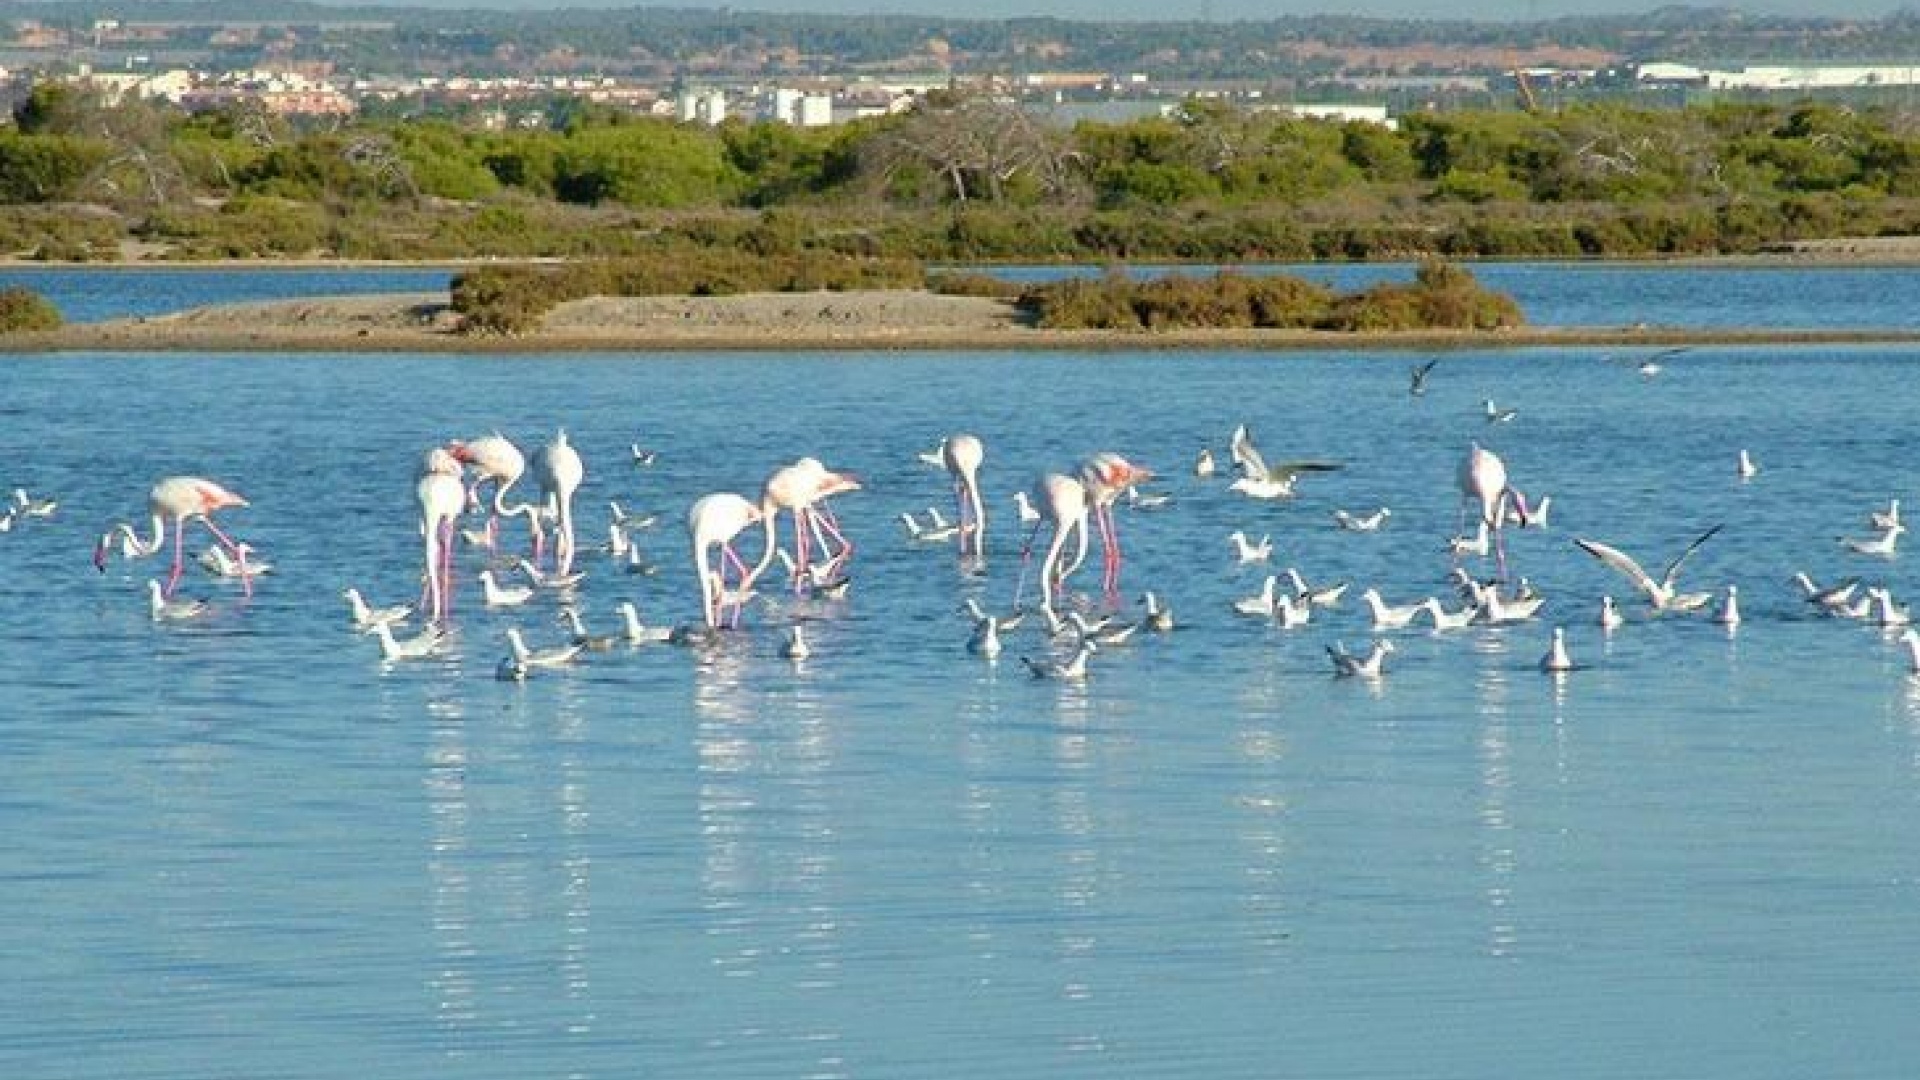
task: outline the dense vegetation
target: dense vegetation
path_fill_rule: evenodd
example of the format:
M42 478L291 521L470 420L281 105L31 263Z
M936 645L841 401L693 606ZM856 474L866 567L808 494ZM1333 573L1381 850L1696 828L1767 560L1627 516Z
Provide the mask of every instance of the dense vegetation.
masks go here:
M28 288L15 286L0 289L0 333L57 329L63 325L63 319L57 308L40 294Z
M641 257L699 249L739 249L764 257L807 252L949 261L1284 260L1687 255L1748 252L1803 237L1909 234L1920 228L1920 125L1910 113L1816 105L1717 104L1673 111L1595 105L1551 113L1445 112L1406 115L1397 131L1192 103L1169 117L1058 130L995 98L933 95L908 114L829 129L731 123L712 130L571 105L550 129L490 131L445 122L363 123L307 132L249 110L186 116L139 103L109 109L66 88L42 85L18 110L16 128L0 134L0 248L48 260L115 258L130 240L148 257Z

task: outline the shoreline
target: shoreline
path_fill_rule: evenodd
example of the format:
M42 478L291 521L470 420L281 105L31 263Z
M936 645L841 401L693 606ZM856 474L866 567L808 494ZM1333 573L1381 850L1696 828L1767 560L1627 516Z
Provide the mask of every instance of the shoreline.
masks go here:
M720 297L594 297L559 305L536 332L516 336L463 334L445 293L377 294L214 305L161 316L71 325L55 330L0 335L0 353L15 355L54 353L459 353L478 354L628 352L972 351L1335 351L1512 349L1566 347L1660 348L1714 345L1798 345L1920 342L1920 330L1534 326L1492 331L1441 330L1380 332L1238 329L1137 331L1049 330L1031 327L1009 301L893 289L889 291L750 294Z

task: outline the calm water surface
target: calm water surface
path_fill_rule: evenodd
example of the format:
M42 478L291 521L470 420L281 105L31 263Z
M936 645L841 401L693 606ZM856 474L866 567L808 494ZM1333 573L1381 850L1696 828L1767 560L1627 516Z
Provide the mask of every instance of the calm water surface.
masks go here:
M1381 1077L1908 1076L1919 1061L1920 695L1895 641L1870 628L1810 618L1785 580L1794 569L1917 585L1907 561L1848 557L1832 540L1893 495L1911 504L1917 349L1700 349L1651 382L1589 350L1445 355L1426 399L1407 398L1405 354L297 357L58 356L7 360L1 436L11 482L62 497L57 517L0 536L9 600L0 611L0 967L0 1073L11 1076ZM597 539L610 498L666 518L643 542L666 569L637 579L590 555L581 610L602 630L623 598L659 622L697 614L678 517L699 493L754 489L772 466L812 451L867 481L840 509L859 548L852 597L829 605L775 598L718 648L621 650L519 686L491 678L508 624L556 642L555 607L485 612L464 555L452 656L389 668L344 625L343 585L391 603L416 591L413 463L434 441L500 429L532 447L563 423L588 462L580 513ZM1279 561L1408 600L1443 589L1457 459L1473 437L1497 447L1526 489L1554 496L1551 528L1516 535L1511 553L1589 668L1557 681L1536 673L1551 623L1445 635L1405 631L1379 684L1331 679L1323 645L1372 638L1355 604L1286 633L1229 614L1260 574L1228 563L1227 531L1272 532ZM1008 604L1021 566L1008 492L1102 447L1164 469L1173 508L1121 515L1128 597L1149 586L1171 599L1183 629L1099 656L1084 687L1036 681L1014 659L1046 647L1025 627L997 667L965 655L961 599ZM184 588L218 606L199 624L154 626L140 590L154 563L94 574L85 557L100 524L136 512L155 477L180 471L227 480L253 501L225 521L280 566L251 600L197 575ZM1699 620L1643 618L1605 640L1592 625L1598 595L1627 589L1568 542L1591 534L1658 562L1713 522L1727 527L1686 569L1690 583L1740 583L1748 620L1735 635ZM913 457L956 428L985 437L992 526L986 578L959 574L948 551L907 545L893 517L949 499L943 476ZM1255 505L1187 475L1192 456L1243 419L1273 457L1330 456L1348 463L1290 503ZM778 626L807 617L817 655L799 668L775 656ZM1335 532L1330 509L1394 508L1380 535ZM1497 429L1479 419L1487 396L1522 411ZM1732 474L1744 445L1765 470L1744 486ZM630 464L631 441L661 448L655 468Z

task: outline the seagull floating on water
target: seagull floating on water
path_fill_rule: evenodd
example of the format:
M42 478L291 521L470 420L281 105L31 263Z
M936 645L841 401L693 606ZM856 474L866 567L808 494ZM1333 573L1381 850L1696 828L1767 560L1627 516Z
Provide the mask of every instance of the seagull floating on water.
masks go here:
M1498 408L1492 398L1486 398L1483 403L1484 415L1487 423L1508 423L1517 418L1518 412L1517 408Z
M1805 572L1796 572L1792 579L1801 590L1806 600L1830 614L1834 614L1847 607L1861 580L1857 577L1849 577L1833 585L1824 587L1818 586Z
M1354 514L1338 508L1332 512L1333 519L1342 530L1354 532L1377 532L1391 515L1391 510L1386 507L1381 507L1371 513L1363 516Z
M1002 650L998 624L994 618L982 616L975 621L973 630L967 642L967 651L991 660L996 658Z
M1475 536L1471 539L1461 536L1452 537L1447 544L1449 553L1454 559L1469 556L1485 558L1491 550L1490 530L1487 521L1481 520L1478 524Z
M1893 498L1885 511L1874 511L1869 514L1868 520L1870 525L1875 528L1886 530L1902 524L1900 513L1900 502L1899 498Z
M482 570L478 575L483 591L483 603L490 608L499 608L519 606L529 601L535 593L531 586L504 586L498 583L491 570Z
M1329 586L1311 587L1296 567L1289 567L1284 572L1296 597L1307 600L1313 607L1332 608L1337 606L1348 589L1351 582L1339 582Z
M1875 624L1883 628L1897 628L1911 625L1912 619L1908 607L1895 605L1890 590L1883 588L1871 588L1866 591L1873 604L1872 618Z
M1326 647L1335 669L1335 677L1357 677L1369 679L1379 679L1384 673L1384 658L1395 649L1391 641L1380 638L1374 642L1368 653L1363 656L1356 656L1347 652L1341 642Z
M1142 600L1145 610L1143 622L1149 630L1158 633L1164 633L1173 631L1175 624L1171 609L1161 603L1154 592L1148 591L1143 594Z
M1752 458L1748 450L1741 449L1738 454L1737 465L1737 477L1742 480L1750 480L1758 474L1759 468Z
M206 601L198 599L170 599L165 596L162 586L157 580L148 580L150 616L155 622L192 620L205 614L211 609Z
M1730 584L1726 586L1721 606L1714 616L1713 622L1731 628L1736 628L1742 620L1738 600L1738 585Z
M242 554L237 558L218 545L212 546L203 551L198 558L200 565L213 576L224 578L243 578L268 574L274 570L273 564L249 558L253 550L250 544L243 541L236 545L236 550Z
M590 651L608 651L625 639L623 634L605 634L597 635L590 633L578 611L570 606L562 610L561 616L568 628L571 643Z
M1905 526L1896 521L1891 525L1885 528L1880 536L1871 538L1838 537L1838 542L1849 550L1858 554L1881 557L1891 557L1895 556L1899 536L1905 532Z
M544 572L527 559L518 560L517 566L535 588L549 590L567 590L578 586L586 575L584 571L556 572Z
M1575 666L1566 648L1564 629L1556 626L1552 632L1552 640L1548 651L1539 662L1540 671L1550 674L1561 674L1574 670Z
M811 649L805 638L802 625L795 623L788 628L788 632L780 647L780 655L784 658L795 661L807 659L811 654Z
M1478 606L1470 605L1456 612L1447 612L1437 598L1430 597L1422 602L1421 607L1429 616L1436 632L1448 631L1467 628L1480 612Z
M629 645L639 645L653 643L666 643L674 632L668 627L648 627L642 623L636 608L632 602L628 601L618 605L617 610L623 620L623 636Z
M1192 471L1196 477L1205 478L1213 476L1216 471L1216 465L1214 455L1210 448L1203 448L1197 457Z
M1902 642L1907 646L1909 662L1909 674L1915 676L1920 676L1920 633L1910 628L1902 635Z
M1372 621L1372 628L1376 630L1397 630L1409 626L1418 615L1425 610L1425 600L1411 604L1394 606L1386 604L1377 590L1370 587L1361 594L1361 599L1368 607Z
M1069 659L1062 661L1046 660L1038 661L1022 656L1021 661L1036 678L1054 679L1075 681L1084 679L1087 675L1087 662L1097 649L1095 642L1082 637L1076 650Z
M546 647L538 650L529 649L520 630L516 627L510 627L504 632L510 647L512 659L525 668L532 669L563 666L573 663L584 649L583 645L571 642L567 645Z
M1234 601L1233 609L1236 614L1253 617L1272 618L1276 609L1276 594L1277 576L1269 574L1265 579L1260 593Z
M12 508L23 518L47 518L54 514L59 504L56 499L31 497L25 488L15 488L12 494Z
M1598 622L1603 632L1610 633L1624 624L1624 619L1611 595L1602 595L1601 609Z
M351 618L356 629L364 631L370 630L373 625L381 623L391 624L403 622L413 613L412 605L398 605L376 608L369 605L357 588L349 587L343 591L343 597L348 601Z
M429 625L421 633L405 638L396 638L393 632L393 622L374 622L365 632L377 638L383 660L391 662L403 660L424 658L435 654L442 646L446 638L446 631L436 625Z
M1272 544L1269 536L1263 535L1258 543L1252 543L1243 531L1236 530L1228 535L1227 540L1234 547L1238 563L1266 562L1272 553Z

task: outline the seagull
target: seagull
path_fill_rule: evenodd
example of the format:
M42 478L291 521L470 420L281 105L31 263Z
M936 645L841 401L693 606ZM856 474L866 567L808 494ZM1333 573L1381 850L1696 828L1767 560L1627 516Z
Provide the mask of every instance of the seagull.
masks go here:
M403 660L424 658L435 654L446 640L446 630L431 624L418 634L407 638L395 638L391 622L378 622L373 624L364 632L375 636L378 640L383 660L390 662Z
M1656 581L1630 557L1617 549L1602 543L1581 538L1574 538L1575 545L1625 576L1646 595L1656 611L1696 611L1711 601L1711 593L1677 593L1675 588L1678 572L1688 558L1702 545L1720 531L1723 526L1716 524L1694 539L1666 568L1661 579Z
M192 620L205 614L211 609L206 601L198 599L167 599L159 581L151 580L147 583L149 587L149 604L151 619L156 622Z
M1518 415L1517 409L1513 408L1502 409L1497 407L1492 398L1484 399L1483 404L1485 419L1488 424L1499 423L1507 423L1513 421Z
M624 640L624 635L620 634L593 635L588 632L581 617L576 609L570 607L562 609L562 618L567 625L572 643L590 651L609 651L616 644Z
M46 498L32 498L24 488L15 488L12 494L13 507L21 518L47 518L54 514L58 506L57 500Z
M631 443L630 448L632 463L637 467L648 467L654 465L657 459L657 450L643 449L638 443Z
M17 514L17 508L9 506L0 516L0 534L8 533L12 530L16 522Z
M1020 523L1027 526L1036 525L1040 520L1040 514L1033 506L1026 490L1022 489L1014 493L1013 497L1016 503Z
M1601 609L1598 622L1603 632L1610 633L1624 624L1624 618L1619 611L1612 595L1602 595Z
M1272 553L1272 544L1269 536L1264 535L1257 544L1251 542L1243 531L1236 530L1228 535L1227 540L1234 547L1238 563L1266 562Z
M534 589L527 586L503 586L498 583L490 570L482 570L478 576L483 588L483 603L490 608L499 608L519 606L531 599L534 594Z
M1681 354L1690 350L1692 346L1682 346L1667 349L1657 352L1641 359L1636 365L1636 369L1643 378L1654 378L1663 372L1664 368L1660 361L1667 358Z
M1847 537L1838 537L1838 542L1851 551L1859 554L1883 557L1891 557L1895 555L1898 538L1905 530L1904 525L1896 521L1890 526L1884 529L1880 536L1866 539Z
M1285 572L1296 598L1305 598L1313 607L1332 608L1337 606L1349 587L1350 582L1342 582L1317 588L1311 587L1296 568L1289 567Z
M1152 590L1143 594L1142 600L1145 607L1145 614L1142 621L1149 630L1159 633L1171 632L1175 625L1171 609L1161 604L1156 594Z
M1103 619L1099 624L1089 623L1078 611L1071 611L1065 616L1081 640L1093 642L1102 648L1124 644L1141 628L1141 622L1117 623L1111 619Z
M1295 629L1305 625L1311 620L1312 604L1305 597L1281 595L1276 598L1273 613L1274 619L1282 629Z
M641 621L636 608L629 600L618 605L617 610L623 619L624 637L628 644L635 645L654 643L663 643L669 640L673 632L670 628L645 626Z
M1357 677L1372 679L1380 678L1384 673L1383 661L1386 655L1395 650L1391 641L1382 639L1374 642L1369 652L1363 657L1354 656L1346 651L1342 643L1326 646L1338 677Z
M943 437L931 450L916 452L916 459L922 463L938 469L945 469L946 465L945 453L946 441Z
M1467 628L1479 612L1478 606L1470 605L1456 612L1447 612L1436 598L1430 597L1420 604L1430 617L1435 631L1439 632Z
M1196 477L1205 478L1213 476L1216 471L1216 465L1212 448L1203 448L1197 457L1192 471Z
M1272 618L1276 611L1276 594L1277 576L1269 574L1265 579L1261 592L1253 596L1239 599L1233 602L1233 609L1236 614L1254 617Z
M658 523L659 518L658 514L636 514L628 512L618 501L609 500L611 522L624 530L644 530L652 528Z
M1015 630L1022 624L1026 616L1025 611L1017 611L1009 615L993 617L998 631L1009 632ZM964 600L960 610L976 623L989 617L976 599L969 597Z
M1002 649L997 619L982 616L975 621L974 629L967 642L967 651L990 660L996 659Z
M1427 388L1427 380L1438 362L1437 357L1414 367L1410 370L1410 376L1409 395L1416 397L1423 396Z
M795 623L788 628L788 632L780 647L779 652L782 657L796 662L807 659L811 654L811 649L806 641L801 624Z
M377 608L369 606L357 588L349 587L342 594L348 602L351 616L355 628L362 631L368 631L377 623L393 624L403 622L413 613L412 605L399 605Z
M1741 449L1738 454L1737 465L1737 475L1740 480L1750 480L1759 473L1759 468L1746 449Z
M562 590L574 588L586 577L584 570L565 573L554 572L550 573L542 571L529 560L518 560L517 566L536 588L552 590Z
M1087 660L1098 649L1093 640L1082 638L1074 654L1065 662L1052 660L1036 661L1024 656L1020 660L1036 678L1045 678L1065 680L1083 680L1087 674Z
M1902 635L1902 640L1908 649L1910 675L1920 676L1920 634L1910 628Z
M1726 587L1721 607L1715 614L1713 621L1730 629L1738 626L1742 622L1738 601L1738 592L1737 585L1730 584Z
M1564 629L1556 626L1552 632L1552 640L1549 649L1539 662L1539 667L1542 672L1550 674L1560 674L1574 670L1575 666L1566 648Z
M1537 502L1529 502L1525 516L1519 513L1515 506L1502 504L1500 526L1505 527L1510 525L1519 528L1533 528L1544 529L1548 527L1548 521L1552 499L1551 494L1539 498Z
M536 651L528 648L519 628L509 627L505 632L511 651L511 658L522 667L529 669L564 666L573 662L585 647L577 643L544 648Z
M950 541L959 534L959 526L950 524L938 525L923 525L909 512L901 512L899 518L908 535L909 540L918 543L944 543Z
M1885 511L1874 511L1869 514L1869 523L1872 527L1885 530L1902 524L1900 516L1900 501L1897 497L1889 501L1889 505Z
M1338 470L1341 466L1337 462L1301 461L1269 465L1252 442L1246 424L1236 426L1231 443L1231 457L1242 474L1230 485L1230 489L1256 499L1291 498L1294 494L1294 482L1302 473Z
M1448 543L1449 554L1456 559L1467 556L1484 557L1490 553L1491 547L1489 526L1484 519L1478 523L1476 535L1472 540L1458 535L1450 539Z
M1533 618L1544 604L1546 597L1537 594L1525 593L1509 598L1502 595L1497 588L1488 587L1481 591L1476 612L1484 624L1497 626L1527 621Z
M1126 491L1126 501L1130 508L1141 511L1151 511L1165 508L1171 504L1173 498L1168 494L1159 492L1141 493L1137 487L1128 487Z
M628 548L625 569L627 573L643 576L653 576L659 572L659 566L647 560L640 550L637 544L630 544Z
M214 576L225 578L242 578L267 574L273 572L273 565L267 562L236 558L217 545L204 550L198 559L201 566ZM236 545L236 550L242 552L243 556L250 555L253 550L250 544L243 541Z
M1912 625L1912 618L1908 608L1904 606L1895 607L1890 591L1884 588L1870 588L1866 591L1873 604L1873 621L1879 626L1885 628L1906 627Z
M1332 512L1333 519L1342 530L1354 532L1373 532L1379 530L1391 515L1391 510L1386 507L1380 507L1372 513L1364 516L1356 515L1344 510L1337 509Z
M1372 619L1372 628L1376 630L1395 630L1407 627L1425 608L1425 600L1410 605L1392 606L1385 604L1379 592L1371 586L1361 594L1362 601L1368 606Z
M1805 572L1796 572L1792 578L1802 591L1806 600L1832 614L1847 606L1860 582L1859 577L1850 577L1833 585L1825 587L1817 586Z
M616 521L608 524L608 541L604 548L613 559L625 559L632 546L624 528Z

